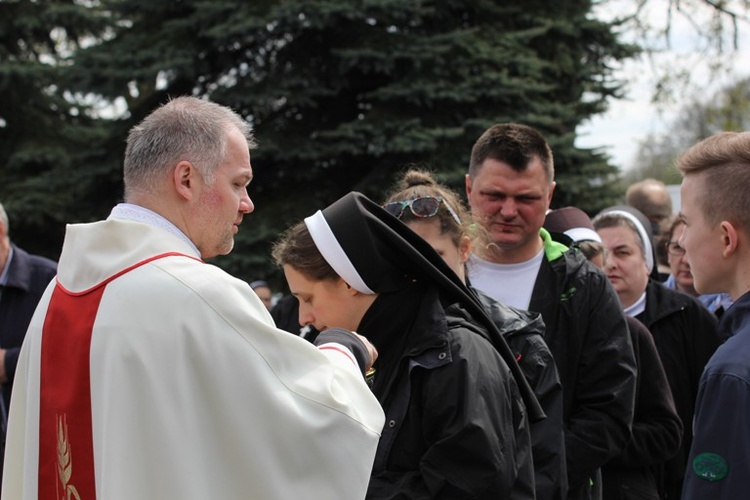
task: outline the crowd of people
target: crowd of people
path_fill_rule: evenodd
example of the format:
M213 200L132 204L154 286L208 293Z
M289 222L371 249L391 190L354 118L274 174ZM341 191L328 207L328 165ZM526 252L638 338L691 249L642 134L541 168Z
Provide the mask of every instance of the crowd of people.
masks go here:
M28 254L10 242L8 217L0 204L0 403L4 457L1 498L220 499L260 498L379 499L741 499L750 486L750 309L750 201L743 194L750 178L750 133L721 133L695 144L676 161L683 178L680 212L674 215L666 186L652 178L629 186L624 203L591 215L574 206L550 210L556 185L553 150L537 129L507 122L487 128L472 147L463 193L457 193L422 168L409 168L379 200L353 191L288 228L274 244L271 258L283 271L290 293L279 298L266 280L241 281L204 260L231 252L243 218L255 209L247 190L253 177L250 155L256 144L251 126L231 109L193 97L177 97L159 107L129 131L124 161L124 198L102 222L68 225L59 263Z

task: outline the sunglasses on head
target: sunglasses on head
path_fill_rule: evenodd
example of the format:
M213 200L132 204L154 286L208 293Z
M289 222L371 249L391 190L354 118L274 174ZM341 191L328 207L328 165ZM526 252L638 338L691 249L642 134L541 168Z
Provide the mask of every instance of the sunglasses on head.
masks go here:
M426 196L407 200L388 203L382 207L390 214L400 219L403 214L405 209L409 208L414 216L420 218L432 217L438 214L441 201L444 203L446 208L452 217L459 226L461 225L460 219L455 212L442 197Z

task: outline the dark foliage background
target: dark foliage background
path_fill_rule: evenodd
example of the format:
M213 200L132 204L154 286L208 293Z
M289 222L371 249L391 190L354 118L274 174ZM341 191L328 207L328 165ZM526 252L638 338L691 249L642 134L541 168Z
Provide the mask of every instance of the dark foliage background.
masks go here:
M574 147L576 126L604 109L608 97L618 95L620 84L612 79L613 64L635 54L637 48L619 42L615 26L591 18L592 2L576 0L553 4L539 0L358 0L184 0L166 3L147 0L49 0L44 2L0 0L0 197L11 217L12 239L29 250L57 258L65 223L102 219L121 198L121 162L127 130L169 97L187 94L203 96L237 110L253 124L260 147L250 155L256 177L249 190L257 209L244 223L233 253L214 262L243 279L269 278L281 287L280 275L269 260L270 245L283 229L353 189L380 201L400 170L413 163L433 169L441 179L462 192L471 145L486 127L496 122L517 121L536 127L546 135L555 153L557 186L554 206L576 205L592 213L615 202L619 194L618 173L603 153Z

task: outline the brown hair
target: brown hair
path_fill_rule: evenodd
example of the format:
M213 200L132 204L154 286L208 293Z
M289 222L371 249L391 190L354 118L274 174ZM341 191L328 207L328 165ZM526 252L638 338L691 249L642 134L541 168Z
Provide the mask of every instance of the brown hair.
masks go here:
M428 196L443 198L441 204L436 215L440 222L441 234L450 234L455 245L459 246L462 237L467 235L466 221L470 219L469 213L456 193L449 188L437 182L429 171L414 168L405 172L401 179L397 182L393 192L389 195L384 204L405 201ZM402 221L407 222L418 219L407 208L401 217ZM461 224L457 223L446 207L450 207L457 215Z
M604 245L598 241L592 240L583 240L585 241L574 242L573 246L578 248L585 257L589 261L601 254L604 253Z
M272 249L272 257L278 266L289 265L308 279L313 281L336 280L339 276L324 258L315 243L305 223L299 222L284 232Z
M747 190L750 185L750 132L722 132L695 144L678 158L676 166L683 176L703 175L702 190L698 193L697 200L699 208L709 225L716 225L722 220L726 220L746 230L750 230L750 198L747 194Z
M685 224L684 220L679 217L673 217L670 222L667 232L665 234L665 240L663 244L668 245L669 241L671 241L674 234L676 228L680 225Z
M469 176L474 177L478 172L483 162L489 158L506 163L518 172L524 171L532 160L538 158L541 162L547 178L550 183L554 180L554 165L552 151L544 137L536 130L528 126L514 123L496 124L486 130L475 143L472 149L469 170Z

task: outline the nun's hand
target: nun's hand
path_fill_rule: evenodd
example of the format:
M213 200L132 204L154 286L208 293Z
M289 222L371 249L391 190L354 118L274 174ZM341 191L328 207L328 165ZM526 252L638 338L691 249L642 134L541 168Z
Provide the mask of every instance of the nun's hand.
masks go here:
M371 344L367 338L355 332L353 332L365 345L367 349L369 356L369 361L366 365L364 372L368 372L377 359L378 355L377 349Z
M363 374L365 374L370 370L378 355L376 348L371 344L367 338L352 331L341 328L329 328L321 332L314 341L315 345L322 349L329 343L336 343L348 349L354 357Z

